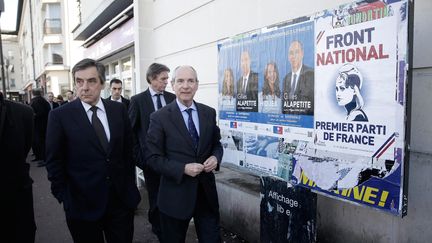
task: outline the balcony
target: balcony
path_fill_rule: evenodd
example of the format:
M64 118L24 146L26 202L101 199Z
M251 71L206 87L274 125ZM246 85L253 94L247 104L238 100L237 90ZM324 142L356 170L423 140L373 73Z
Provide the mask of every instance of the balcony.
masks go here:
M61 19L59 18L48 18L44 20L44 33L45 35L56 34L62 34L62 28Z

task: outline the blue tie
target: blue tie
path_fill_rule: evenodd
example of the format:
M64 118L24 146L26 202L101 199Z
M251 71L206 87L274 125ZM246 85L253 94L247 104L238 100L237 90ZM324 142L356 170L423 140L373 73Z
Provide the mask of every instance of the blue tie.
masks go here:
M194 124L192 117L192 113L193 109L191 108L185 109L189 116L188 119L188 130L191 136L194 143L194 147L197 148L199 141L199 136L197 132L197 130Z
M157 108L158 110L162 108L161 98L159 97L163 94L155 94L155 95L157 98Z
M295 92L296 86L296 82L297 76L295 73L293 76L293 80L291 84L291 88L290 90L289 97L290 99L294 99Z

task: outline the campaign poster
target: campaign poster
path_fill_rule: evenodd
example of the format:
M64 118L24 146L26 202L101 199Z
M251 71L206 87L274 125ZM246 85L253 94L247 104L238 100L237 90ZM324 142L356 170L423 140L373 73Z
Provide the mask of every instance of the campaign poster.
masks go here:
M407 110L409 106L407 85L409 81L408 70L411 63L408 42L409 5L407 0L387 1L361 1L349 3L290 21L227 40L219 43L219 124L227 139L235 135L241 139L242 147L226 146L223 162L231 163L299 185L325 195L402 216L406 215L407 197L407 186L405 182L407 171Z
M260 234L261 238L260 242L271 243L297 242L306 243L311 243L316 242L316 218L317 196L308 189L298 186L293 186L286 182L264 175L261 179L261 204L260 202L261 221Z
M315 73L317 81L315 85L315 101L314 126L314 138L312 143L304 141L295 151L291 162L294 168L291 180L293 184L299 184L334 197L369 206L397 215L403 215L406 198L403 191L405 124L405 103L404 99L406 79L406 71L407 35L407 2L390 3L376 2L370 5L355 3L342 6L337 9L317 18L315 29L316 56Z

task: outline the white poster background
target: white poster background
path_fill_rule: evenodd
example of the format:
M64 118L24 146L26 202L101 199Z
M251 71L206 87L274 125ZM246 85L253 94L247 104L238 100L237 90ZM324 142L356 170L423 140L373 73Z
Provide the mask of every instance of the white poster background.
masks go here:
M396 16L350 26L333 29L329 29L324 23L327 21L318 21L315 29L316 37L321 31L325 31L323 36L316 46L316 54L327 53L339 50L346 50L357 47L361 48L365 46L368 51L373 44L377 51L380 44L384 47L382 53L389 56L385 59L371 59L367 61L360 61L352 63L358 68L363 77L363 83L360 91L364 100L364 104L363 110L366 114L368 118L368 122L346 121L346 111L343 106L339 106L336 99L335 84L339 68L347 63L341 63L340 58L338 64L318 65L315 66L315 108L316 148L328 151L353 154L363 156L371 157L395 131L396 118L395 109L398 104L395 100L396 76L396 59L397 51L396 46L397 26ZM339 34L343 35L349 32L360 31L368 28L375 28L371 33L371 43L366 36L364 42L336 48L332 44L328 50L326 41L328 36ZM334 141L324 140L324 132L339 133L345 133L353 135L365 135L374 137L374 145L363 144L343 143L340 141ZM332 131L327 131L316 127L317 122L348 123L352 123L354 127L354 132ZM357 123L370 130L371 126L385 126L386 132L379 134L356 132ZM393 149L394 144L380 157L386 159L394 159ZM324 28L320 28L319 23L323 24Z

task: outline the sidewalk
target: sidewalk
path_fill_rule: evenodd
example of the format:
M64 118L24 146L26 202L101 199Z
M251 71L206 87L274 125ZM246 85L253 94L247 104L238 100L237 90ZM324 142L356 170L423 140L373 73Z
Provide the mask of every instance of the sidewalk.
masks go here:
M37 227L35 243L66 243L73 242L66 224L64 212L62 207L52 195L50 191L50 184L47 178L47 173L45 167L37 167L37 163L30 162L30 175L34 181L33 188L34 207L36 224ZM158 241L151 231L151 226L147 219L148 202L145 188L140 188L142 199L135 214L134 243L157 243ZM222 229L222 233L223 242L230 243L245 242L236 235ZM192 220L191 222L186 241L187 243L198 242L196 235L194 226ZM29 156L27 161L31 161L31 156Z

